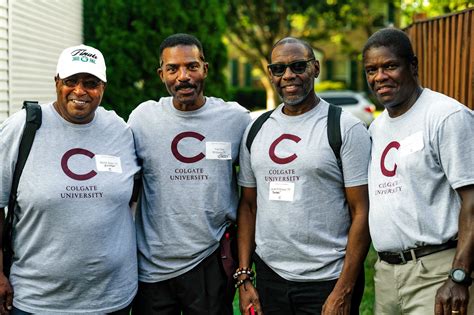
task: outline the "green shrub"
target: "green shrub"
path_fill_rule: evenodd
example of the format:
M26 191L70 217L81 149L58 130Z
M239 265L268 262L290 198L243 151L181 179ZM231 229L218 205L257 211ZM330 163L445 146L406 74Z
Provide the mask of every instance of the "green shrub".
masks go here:
M230 95L229 100L238 102L238 103L251 111L262 109L266 109L266 93L264 89L248 87L234 87L230 89L229 93Z
M224 98L228 97L228 87L224 73L227 63L227 51L222 39L226 26L224 14L219 0L205 0L194 2L181 0L173 1L145 0L84 0L84 42L97 48L104 54L107 66L107 86L102 103L105 107L113 109L121 116L127 120L129 114L139 103L151 99L157 99L168 94L156 71L159 66L159 45L168 36L175 33L188 33L196 36L202 43L206 60L209 64L209 71L205 87L205 94Z
M342 90L347 89L346 83L341 81L335 81L325 80L315 84L315 90L316 92L320 92L328 90Z

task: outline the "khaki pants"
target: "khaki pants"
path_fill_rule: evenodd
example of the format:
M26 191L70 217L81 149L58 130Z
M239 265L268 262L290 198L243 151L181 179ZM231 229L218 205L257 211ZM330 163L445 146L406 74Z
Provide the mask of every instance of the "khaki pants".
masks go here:
M425 256L420 258L415 261L410 261L405 264L397 265L392 265L378 259L375 265L375 275L374 279L375 287L375 293L374 314L393 314L434 315L435 299L436 291L447 279L451 268L455 252L455 248ZM470 297L468 314L474 314L474 285L470 286Z

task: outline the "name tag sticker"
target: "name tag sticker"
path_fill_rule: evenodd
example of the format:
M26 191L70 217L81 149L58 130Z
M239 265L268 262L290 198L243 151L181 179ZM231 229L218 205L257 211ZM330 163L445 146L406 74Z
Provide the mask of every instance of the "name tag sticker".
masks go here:
M231 160L232 156L231 155L231 143L229 142L206 142L206 159L221 160Z
M399 152L400 156L406 156L415 152L422 150L424 147L423 137L423 133L424 132L420 131L411 135L400 141L400 148Z
M278 201L288 201L292 202L294 199L295 184L290 182L270 182L269 191L269 200Z
M97 171L102 172L107 172L122 173L122 170L120 157L105 155L95 155L95 159L96 163Z

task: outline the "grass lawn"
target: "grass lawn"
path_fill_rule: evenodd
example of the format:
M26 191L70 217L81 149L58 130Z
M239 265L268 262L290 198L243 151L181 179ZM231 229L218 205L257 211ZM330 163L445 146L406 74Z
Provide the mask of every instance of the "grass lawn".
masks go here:
M373 267L377 258L375 251L371 248L365 262L365 289L363 299L360 308L360 315L372 315L373 313L374 292L373 279L374 271ZM238 302L238 293L237 293L233 303L234 309L234 314L236 315L240 314Z

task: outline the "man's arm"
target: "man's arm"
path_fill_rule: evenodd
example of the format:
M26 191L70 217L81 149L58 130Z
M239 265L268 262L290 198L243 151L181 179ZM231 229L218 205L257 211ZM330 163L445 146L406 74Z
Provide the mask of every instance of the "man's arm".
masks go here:
M237 217L237 225L239 265L240 268L251 268L252 261L251 256L255 248L255 236L256 214L257 208L256 204L257 200L257 193L256 188L241 187L241 197ZM243 314L247 314L251 305L253 305L257 314L263 314L259 300L257 291L250 281L245 281L239 288L240 309ZM248 275L240 275L237 280L245 279Z
M7 314L12 309L13 291L9 281L3 273L3 250L0 250L0 314ZM3 244L3 230L5 219L5 215L4 208L0 208L0 246L4 245Z
M340 276L333 290L327 299L323 307L323 314L350 314L351 300L355 284L359 275L363 270L363 264L367 254L370 244L370 238L368 226L368 209L369 205L368 198L368 190L367 185L352 187L346 187L345 192L350 211L352 223L348 235L348 240L343 268Z
M456 189L461 199L461 206L458 224L458 242L452 267L463 269L470 276L474 266L474 184ZM451 315L453 311L459 311L458 315L467 315L467 311L469 299L469 286L455 283L451 279L447 279L445 283L437 291L435 303L435 315Z

